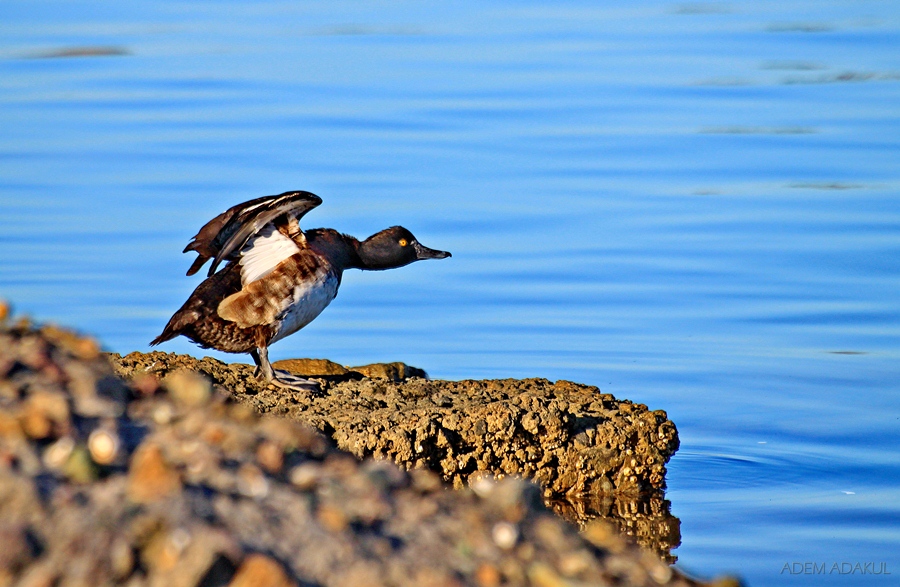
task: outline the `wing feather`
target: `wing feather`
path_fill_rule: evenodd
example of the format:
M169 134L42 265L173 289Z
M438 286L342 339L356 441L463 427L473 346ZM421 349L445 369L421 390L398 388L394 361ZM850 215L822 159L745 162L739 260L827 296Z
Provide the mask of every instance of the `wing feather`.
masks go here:
M208 259L213 259L208 275L214 274L222 260L232 260L255 233L280 216L285 215L298 220L310 210L321 204L322 200L314 194L304 191L289 191L278 195L261 197L233 206L204 225L187 245L183 252L196 251L199 255L188 271L188 275L195 274Z
M300 251L300 249L294 241L280 232L271 224L267 224L249 239L241 251L239 262L241 266L241 280L243 285L256 281L270 274L281 262Z

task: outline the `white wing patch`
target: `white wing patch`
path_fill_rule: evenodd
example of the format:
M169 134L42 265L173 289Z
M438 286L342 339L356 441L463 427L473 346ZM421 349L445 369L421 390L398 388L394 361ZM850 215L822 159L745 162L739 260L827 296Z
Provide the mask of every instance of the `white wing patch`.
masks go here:
M330 303L335 297L337 293L339 282L335 275L322 269L316 273L313 281L300 284L294 288L289 305L280 318L281 323L276 334L269 344L281 339L299 330L315 319Z
M251 239L247 243L242 250L240 260L242 285L246 285L270 274L281 262L300 251L299 247L289 238L280 233L272 224L267 224Z

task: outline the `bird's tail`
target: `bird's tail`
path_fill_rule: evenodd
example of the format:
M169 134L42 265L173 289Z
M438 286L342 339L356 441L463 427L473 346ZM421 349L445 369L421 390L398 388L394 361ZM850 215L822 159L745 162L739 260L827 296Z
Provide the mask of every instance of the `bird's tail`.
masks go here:
M150 346L155 346L161 343L172 339L176 337L179 333L174 330L167 325L167 326L160 335L155 338L150 342Z
M186 311L182 308L172 316L160 335L150 342L150 346L155 346L163 342L173 339L182 333L185 327L191 324L199 317L196 312Z

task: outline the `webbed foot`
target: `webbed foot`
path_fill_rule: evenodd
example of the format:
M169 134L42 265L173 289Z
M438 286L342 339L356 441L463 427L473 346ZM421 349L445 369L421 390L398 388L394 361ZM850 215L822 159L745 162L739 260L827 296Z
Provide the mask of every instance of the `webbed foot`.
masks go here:
M273 377L267 382L281 388L294 391L302 391L321 392L320 384L314 380L304 378L283 370L273 370Z
M257 375L265 379L267 383L275 385L277 387L293 391L314 392L320 392L321 388L318 382L298 376L287 371L274 369L269 361L267 347L259 347L249 352L257 365Z

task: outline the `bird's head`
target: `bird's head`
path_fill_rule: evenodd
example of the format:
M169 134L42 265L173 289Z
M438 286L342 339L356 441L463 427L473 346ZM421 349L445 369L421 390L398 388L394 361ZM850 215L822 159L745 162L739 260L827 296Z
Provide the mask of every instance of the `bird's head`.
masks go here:
M452 256L449 252L431 249L422 245L410 231L400 226L394 226L374 234L361 243L359 247L359 255L365 269L374 270L380 270L401 267L419 260L446 258Z

